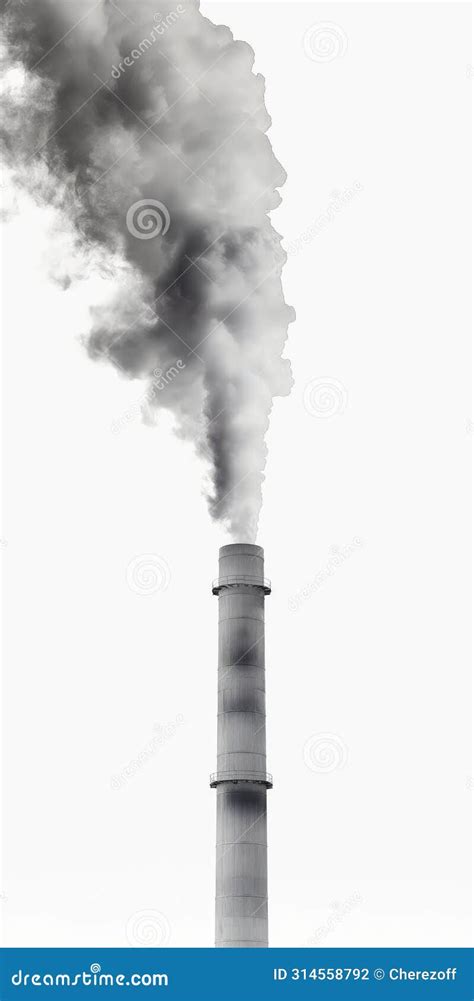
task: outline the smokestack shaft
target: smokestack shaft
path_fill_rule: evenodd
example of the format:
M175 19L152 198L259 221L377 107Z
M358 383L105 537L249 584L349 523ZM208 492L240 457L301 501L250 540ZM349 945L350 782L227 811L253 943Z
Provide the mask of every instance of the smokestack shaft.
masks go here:
M216 888L216 947L268 947L267 844L267 790L273 783L266 770L264 607L264 598L271 590L264 578L263 548L254 545L234 544L220 548L218 581L214 582L213 592L219 596L218 722L217 731L217 773L211 777L211 785L217 789Z

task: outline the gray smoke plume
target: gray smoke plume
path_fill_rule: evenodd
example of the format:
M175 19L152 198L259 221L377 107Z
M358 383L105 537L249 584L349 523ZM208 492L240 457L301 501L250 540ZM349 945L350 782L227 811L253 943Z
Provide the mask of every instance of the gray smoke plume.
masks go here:
M266 133L271 123L264 104L264 79L252 71L254 52L245 42L236 41L228 27L214 25L199 12L199 3L186 0L159 14L149 0L1 0L8 52L7 120L3 131L9 160L39 197L55 199L73 220L81 245L106 248L128 262L133 279L107 311L95 312L87 346L93 358L108 358L128 376L153 381L153 373L179 369L176 377L163 380L163 390L147 394L152 406L169 408L175 416L178 433L195 441L198 451L208 460L211 474L210 511L239 541L255 540L266 456L265 438L274 395L286 395L292 386L290 368L282 353L293 312L285 303L280 278L286 255L267 214L280 203L279 189L287 176L274 155Z

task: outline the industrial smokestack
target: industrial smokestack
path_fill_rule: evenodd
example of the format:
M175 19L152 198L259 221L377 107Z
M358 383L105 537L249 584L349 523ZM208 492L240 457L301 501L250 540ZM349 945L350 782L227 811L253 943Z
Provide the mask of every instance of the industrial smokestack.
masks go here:
M264 600L270 592L270 582L264 578L264 553L260 546L248 544L230 544L221 548L219 555L219 578L213 582L213 591L219 598L217 772L211 776L211 786L217 790L216 887L215 947L268 947L267 832L267 789L272 787L272 779L266 769Z

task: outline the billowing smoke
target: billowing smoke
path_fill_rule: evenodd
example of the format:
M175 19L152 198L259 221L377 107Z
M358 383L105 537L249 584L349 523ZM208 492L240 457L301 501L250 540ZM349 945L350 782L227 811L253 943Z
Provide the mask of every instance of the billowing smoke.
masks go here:
M285 173L274 155L266 133L271 122L264 104L264 79L252 72L254 53L246 43L235 40L227 27L214 25L199 12L199 3L186 0L159 13L149 0L2 0L10 75L24 74L21 88L10 85L5 140L10 161L40 196L52 198L51 183L44 192L44 164L57 199L72 218L82 246L100 246L125 259L133 276L133 290L128 283L109 310L95 311L87 345L92 357L109 359L129 377L149 380L148 404L172 410L179 434L192 439L210 467L210 512L239 540L254 541L257 528L266 455L265 437L274 396L287 394L291 387L290 366L282 356L292 311L285 303L280 278L285 255L267 214L279 204Z

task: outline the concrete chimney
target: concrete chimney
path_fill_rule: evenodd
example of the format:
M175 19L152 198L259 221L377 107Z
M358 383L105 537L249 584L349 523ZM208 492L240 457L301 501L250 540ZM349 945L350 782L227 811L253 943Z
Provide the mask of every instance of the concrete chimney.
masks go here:
M267 789L272 787L272 779L266 770L264 599L270 592L270 584L264 577L264 553L260 545L232 544L221 547L219 555L219 577L211 587L219 600L217 772L211 776L211 786L217 790L216 887L215 947L268 947L267 848Z

